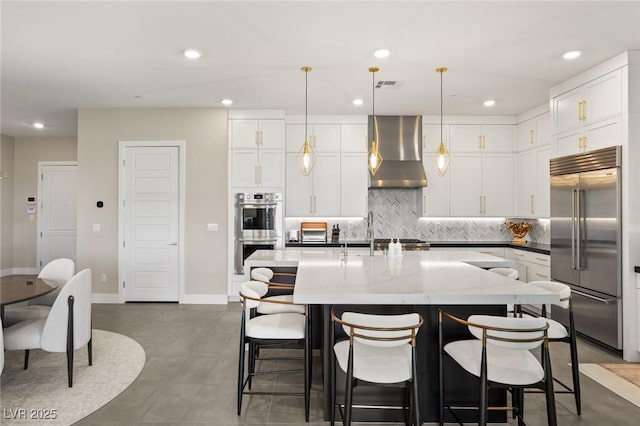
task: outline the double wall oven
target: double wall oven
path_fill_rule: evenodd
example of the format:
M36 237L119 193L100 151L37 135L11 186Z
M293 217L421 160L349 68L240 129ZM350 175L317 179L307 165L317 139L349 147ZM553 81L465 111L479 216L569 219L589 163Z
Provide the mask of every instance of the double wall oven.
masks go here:
M235 243L234 270L236 274L243 274L244 260L254 252L261 249L281 249L283 245L282 231L283 217L282 193L235 193Z

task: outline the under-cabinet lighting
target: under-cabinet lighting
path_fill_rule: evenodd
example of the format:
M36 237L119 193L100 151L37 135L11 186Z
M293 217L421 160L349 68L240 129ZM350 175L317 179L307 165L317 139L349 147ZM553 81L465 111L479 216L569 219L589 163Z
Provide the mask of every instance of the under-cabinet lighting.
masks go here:
M421 221L438 221L436 222L445 221L474 221L497 222L503 222L507 219L498 217L422 217L418 219Z

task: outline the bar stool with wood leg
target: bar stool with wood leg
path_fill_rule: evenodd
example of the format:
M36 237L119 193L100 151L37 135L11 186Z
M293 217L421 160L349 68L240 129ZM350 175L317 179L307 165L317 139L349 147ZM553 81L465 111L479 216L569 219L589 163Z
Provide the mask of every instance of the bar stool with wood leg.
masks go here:
M377 315L348 312L344 312L339 319L332 310L332 321L341 325L349 338L334 344L335 336L333 325L331 339L335 355L334 372L330 385L330 390L332 402L331 425L335 425L336 393L335 375L337 366L346 373L344 413L343 411L343 425L351 425L353 390L360 383L386 385L386 386L404 384L410 396L404 409L409 408L409 419L413 420L416 426L421 425L416 366L416 336L423 322L421 315L417 313L394 315Z
M548 335L551 342L564 342L569 344L570 348L570 353L573 387L571 388L556 378L553 379L565 390L556 390L556 393L570 393L574 395L577 414L581 416L581 398L576 335L573 311L572 307L571 288L567 285L562 283L549 281L530 281L527 285L535 286L560 295L560 302L553 305L568 311L569 316L568 320L569 329L559 322L553 319L547 318L547 305L542 305L542 317L544 317L549 325Z
M518 318L484 315L472 315L466 321L439 310L439 384L440 406L440 425L444 424L445 409L449 409L455 417L455 409L477 408L479 412L479 425L486 426L488 410L493 409L515 410L519 426L524 425L523 412L524 388L536 387L544 390L546 397L547 419L549 426L557 425L551 366L548 349L547 322L542 318ZM470 374L479 378L479 407L461 406L455 407L446 405L444 392L445 374L443 370L443 358L445 354ZM475 338L455 341L444 344L443 324L447 319L465 326ZM515 397L513 407L488 407L488 392L490 388L505 388L510 390ZM542 345L542 363L529 351Z
M241 414L243 394L272 395L297 395L304 396L305 404L305 421L309 420L311 376L311 336L308 318L308 308L303 314L291 312L254 316L254 310L263 303L289 304L289 302L278 300L267 301L259 295L266 293L266 283L254 281L242 283L240 296L243 307L241 322L237 392L237 415ZM255 371L255 352L256 344L260 344L263 348L273 343L277 344L288 343L301 343L304 348L304 364L302 369L304 376L304 392L273 392L251 391L250 384L253 377L257 375L268 374L279 374L292 373L300 370ZM249 348L249 372L245 378L245 352L247 343ZM249 390L244 389L249 385Z

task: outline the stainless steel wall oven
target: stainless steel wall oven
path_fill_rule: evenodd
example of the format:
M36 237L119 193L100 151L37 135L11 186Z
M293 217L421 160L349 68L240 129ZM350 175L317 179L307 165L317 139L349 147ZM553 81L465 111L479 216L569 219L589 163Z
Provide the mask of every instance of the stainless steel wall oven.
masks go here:
M283 216L282 193L235 193L235 249L234 270L236 274L243 274L243 261L255 251L261 249L281 249L283 244L282 234Z

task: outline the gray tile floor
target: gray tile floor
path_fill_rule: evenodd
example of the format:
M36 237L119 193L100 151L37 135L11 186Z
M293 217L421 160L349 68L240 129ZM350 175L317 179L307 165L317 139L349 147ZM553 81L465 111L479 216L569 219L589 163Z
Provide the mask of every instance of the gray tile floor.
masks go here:
M146 364L139 378L118 397L77 424L82 425L186 425L194 424L227 425L280 425L305 424L302 397L268 396L245 396L242 415L236 416L236 384L240 309L239 304L233 303L226 306L213 305L141 304L107 305L93 304L93 327L121 333L134 338L143 346L147 354ZM640 417L640 409L585 376L581 376L583 391L583 416L576 416L572 395L560 395L556 396L559 425L601 426L606 425L616 426L637 425ZM526 420L530 426L546 425L544 398L529 393L526 397ZM585 342L581 342L579 348L580 362L621 362L620 358ZM567 344L552 344L554 374L570 382ZM317 374L313 381L310 425L326 425L322 420L321 379ZM258 380L254 386L280 390L291 389L303 380L301 375Z

